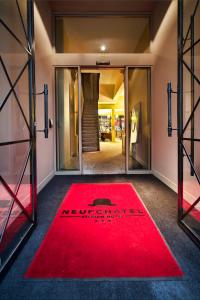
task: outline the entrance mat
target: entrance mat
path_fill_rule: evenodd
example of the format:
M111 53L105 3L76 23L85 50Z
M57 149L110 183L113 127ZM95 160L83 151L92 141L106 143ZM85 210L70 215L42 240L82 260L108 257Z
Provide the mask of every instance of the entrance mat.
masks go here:
M183 274L181 270L163 238L144 205L131 184L127 183L101 184L86 184L73 184L64 199L50 228L25 275L26 278L120 278L168 277L182 276Z

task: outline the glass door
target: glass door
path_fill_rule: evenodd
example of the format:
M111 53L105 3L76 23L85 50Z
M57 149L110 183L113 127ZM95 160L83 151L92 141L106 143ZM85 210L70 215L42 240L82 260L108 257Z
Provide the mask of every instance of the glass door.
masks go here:
M150 68L146 67L127 67L126 70L126 167L127 173L143 172L148 172L151 167L151 137L150 114Z
M200 65L199 61L200 55L200 4L198 0L184 1L178 0L178 7L178 100L177 106L178 116L178 201L178 223L191 238L200 246L200 154L200 128L199 124L200 108ZM169 128L171 134L172 136L172 128Z
M81 89L82 111L81 115L82 135L82 174L125 174L125 97L124 89L125 69L122 67L94 67L81 68Z
M19 248L27 235L28 235L36 222L36 160L35 127L34 70L34 52L32 47L33 41L33 2L24 0L12 0L8 1L1 1L0 18L0 33L1 39L0 50L1 54L0 59L0 80L1 84L0 101L0 273L4 270L7 264Z
M81 114L80 95L80 71L79 67L68 67L64 68L56 68L55 73L56 71L56 117L57 144L57 170L58 172L73 174L81 174L81 141L80 136L81 128L80 123L81 125Z
M59 67L55 69L56 81L56 96L57 162L57 174L101 174L146 173L150 172L151 166L151 157L150 94L150 68L146 67L126 67L125 74L123 68L115 68L81 69L77 66L71 67ZM95 89L91 84L98 86L98 106L93 107L93 103L87 103L86 98L90 97L90 91L94 99ZM104 126L100 126L103 120L107 120ZM116 91L112 87L118 84ZM106 130L99 127L107 127ZM98 75L98 85L96 75ZM96 134L96 127L98 134Z

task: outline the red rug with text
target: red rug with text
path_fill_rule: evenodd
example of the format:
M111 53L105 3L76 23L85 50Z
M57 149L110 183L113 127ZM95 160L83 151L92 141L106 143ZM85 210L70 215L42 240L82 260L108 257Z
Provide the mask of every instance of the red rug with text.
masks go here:
M144 205L131 184L127 183L101 184L73 184L64 199L50 228L25 275L26 278L101 278L132 277L136 278L147 277L167 277L182 276L183 274L181 270L163 238Z

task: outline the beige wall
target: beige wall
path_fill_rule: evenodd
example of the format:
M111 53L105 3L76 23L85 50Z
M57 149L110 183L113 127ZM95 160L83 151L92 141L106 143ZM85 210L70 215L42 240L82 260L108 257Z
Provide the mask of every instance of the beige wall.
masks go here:
M153 69L152 80L153 83L152 88L152 167L153 173L172 188L176 191L177 179L177 137L175 131L170 139L167 135L167 96L166 89L168 80L172 82L172 86L176 91L177 81L177 41L176 20L177 8L176 1L173 1L160 27L157 31L151 45L151 50L155 55L155 65ZM173 122L173 126L176 127L176 97L173 95L173 111L172 116ZM157 22L160 8L158 6L153 17L154 28Z
M155 35L151 45L151 50L155 57L155 64L153 70L152 110L152 169L155 176L156 176L174 190L177 191L177 135L176 131L173 131L173 136L169 138L167 135L167 94L166 90L168 81L172 82L173 90L177 90L177 1L173 0L160 27ZM186 158L184 158L184 198L190 201L196 199L200 192L199 187L194 177L191 177L189 173L190 169ZM177 99L175 94L173 94L172 101L172 113L173 127L177 128ZM157 10L153 17L153 23L155 29L156 27L156 22L159 18L160 11L162 11L162 2L157 6ZM190 113L190 109L187 111L190 106L190 98L185 98L184 111L184 115ZM185 91L190 89L187 84L185 86ZM195 151L198 151L197 146Z
M154 57L151 53L133 54L123 54L125 53L119 54L114 54L110 53L106 54L95 53L89 54L62 54L54 53L53 60L53 64L54 66L71 65L92 66L96 65L96 61L110 61L111 65L115 66L132 65L138 65L142 66L147 65L149 66L154 64Z
M35 47L36 87L37 92L42 91L44 83L48 84L49 92L49 118L53 118L54 114L53 79L52 56L51 33L51 16L47 1L36 1L34 12L35 16ZM37 174L38 190L41 190L46 183L51 179L54 174L54 130L50 128L49 133L49 138L45 139L43 133L37 133ZM43 99L43 95L36 97L36 110L37 128L40 129L44 128L44 116Z

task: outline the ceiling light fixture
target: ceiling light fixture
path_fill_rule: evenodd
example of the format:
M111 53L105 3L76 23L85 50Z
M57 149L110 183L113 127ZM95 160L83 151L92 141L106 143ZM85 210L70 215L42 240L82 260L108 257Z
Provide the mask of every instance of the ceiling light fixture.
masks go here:
M106 45L102 44L100 47L101 52L105 52L106 50Z

